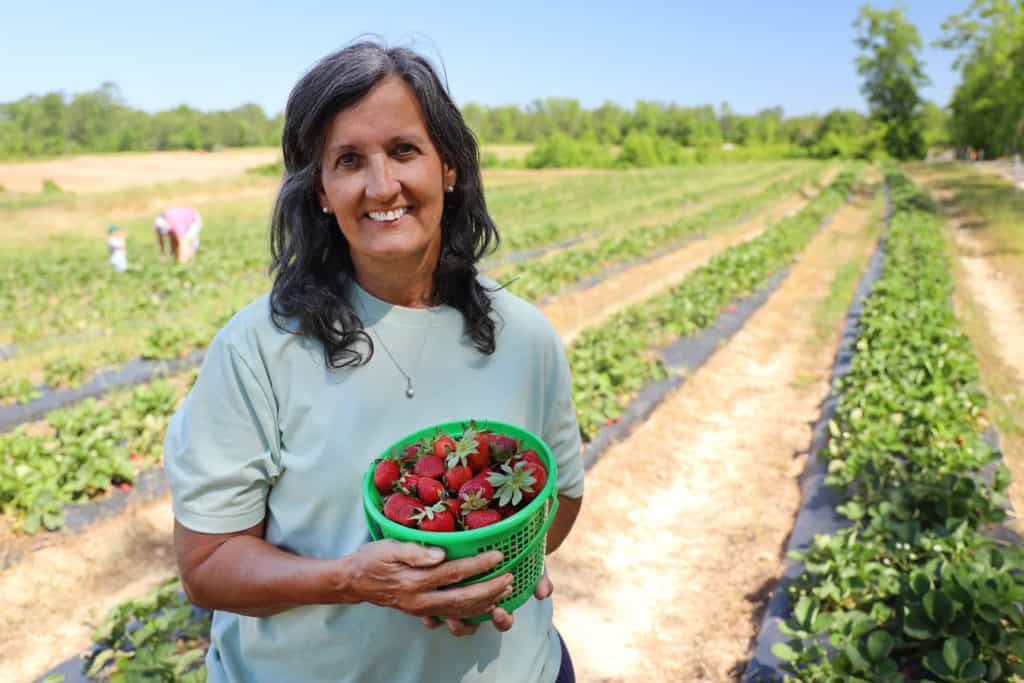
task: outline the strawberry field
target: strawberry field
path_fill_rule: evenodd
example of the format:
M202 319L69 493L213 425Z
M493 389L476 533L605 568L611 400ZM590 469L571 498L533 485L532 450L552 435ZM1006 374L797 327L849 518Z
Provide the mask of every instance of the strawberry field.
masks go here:
M807 448L855 282L882 237L885 263L861 319L851 369L837 386L838 404L824 456L845 526L797 554L805 571L783 587L791 605L775 648L774 674L795 681L1012 681L1024 657L1022 556L1011 535L990 532L1012 523L1005 500L1011 477L992 442L985 387L969 338L958 330L943 222L928 199L897 170L854 164L842 168L803 161L561 175L523 172L488 176L488 203L502 231L503 245L484 265L488 273L548 313L567 344L575 401L589 464L587 504L568 543L550 558L558 625L584 680L740 680L758 634L759 616L786 567L785 542L801 503L791 451ZM167 495L135 493L142 473L160 475L162 432L195 376L189 369L74 401L0 434L0 596L13 607L0 625L0 669L18 680L200 681L210 615L187 603L174 576ZM207 206L201 258L188 268L157 259L148 215L124 223L132 240L129 272L116 277L83 239L4 256L0 279L0 394L5 408L28 405L92 381L94 373L136 360L178 359L203 348L234 310L266 290L266 210L251 203ZM513 515L515 493L536 483L534 465L513 462L490 483ZM65 515L119 497L127 501L125 512L66 534ZM424 477L458 492L466 483L425 474L434 443L398 474L423 476L402 495L431 498ZM569 299L593 316L580 330L554 313ZM144 546L151 561L144 570L120 568L112 555L130 556ZM467 446L447 466L477 477ZM129 534L141 515L161 520L142 537ZM655 268L670 255L684 265L670 278ZM672 361L668 349L702 358L684 367ZM883 183L893 197L891 222L884 224ZM653 602L643 586L662 585L668 597ZM608 526L614 514L644 527ZM428 526L446 513L433 503ZM664 639L648 637L652 624L664 630ZM727 333L722 320L741 315Z

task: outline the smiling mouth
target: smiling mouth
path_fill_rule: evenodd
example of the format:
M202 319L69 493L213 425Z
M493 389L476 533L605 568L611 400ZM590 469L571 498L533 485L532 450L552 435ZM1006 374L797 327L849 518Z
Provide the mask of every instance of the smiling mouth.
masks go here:
M386 211L372 211L367 213L366 216L375 221L389 223L396 221L411 211L411 207L406 206Z

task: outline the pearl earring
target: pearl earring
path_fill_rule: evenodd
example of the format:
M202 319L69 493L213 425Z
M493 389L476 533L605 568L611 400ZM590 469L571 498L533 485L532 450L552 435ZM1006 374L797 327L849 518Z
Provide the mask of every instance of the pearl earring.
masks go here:
M446 192L450 193L453 192L454 188L454 186L451 186L451 185L446 188Z
M327 207L321 207L322 213L325 214L329 214L330 212L329 208Z

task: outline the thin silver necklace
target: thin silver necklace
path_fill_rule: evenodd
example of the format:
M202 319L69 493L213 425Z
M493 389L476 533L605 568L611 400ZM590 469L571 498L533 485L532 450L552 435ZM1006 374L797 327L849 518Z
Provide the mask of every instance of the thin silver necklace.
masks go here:
M402 368L378 332L373 328L366 328L369 332L373 334L380 343L393 364L406 381L405 395L408 399L412 399L415 395L412 377ZM429 336L425 330L422 334L421 344L417 353L414 369L418 367L427 336ZM360 308L364 310L364 314L368 318L364 309L360 304Z

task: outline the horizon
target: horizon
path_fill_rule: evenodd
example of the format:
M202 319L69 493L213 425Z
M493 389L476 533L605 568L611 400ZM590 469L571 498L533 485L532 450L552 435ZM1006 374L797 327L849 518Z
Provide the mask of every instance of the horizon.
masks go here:
M606 3L568 9L531 2L517 8L493 7L489 17L468 17L465 2L453 5L442 15L386 2L371 8L345 8L344 22L354 26L350 36L340 41L329 35L331 15L309 28L310 36L274 33L312 3L302 2L251 16L251 7L234 1L211 7L189 0L174 7L139 12L136 6L120 0L83 7L62 1L64 23L53 26L53 8L20 7L10 14L10 26L18 28L7 42L8 60L37 66L6 77L0 87L0 103L58 91L69 96L98 89L105 81L117 84L124 105L150 113L186 106L203 111L229 110L247 104L258 104L268 116L278 115L293 84L316 60L386 22L399 27L379 34L389 45L410 45L442 68L457 105L514 106L524 109L534 100L555 97L576 100L589 111L608 101L632 110L639 99L686 107L710 105L718 112L725 101L736 114L749 114L781 105L787 118L847 109L868 113L852 59L857 55L852 24L860 2L802 3L773 8L749 1L708 8L681 5L669 8L648 2L624 21L619 7ZM966 9L967 1L919 1L905 6L907 16L918 28L925 48L920 53L931 83L921 89L921 96L945 108L959 75L950 69L956 54L929 46L941 34L940 23L951 14ZM181 49L165 49L152 26L159 25ZM560 30L582 16L589 21L576 32ZM237 13L249 11L246 27L237 27ZM96 42L121 49L115 52L95 50ZM576 70L550 68L551 63L579 65ZM92 45L69 61L78 44ZM274 51L250 47L268 44L277 38ZM338 8L310 8L312 13L335 12ZM138 59L120 58L138 52Z

